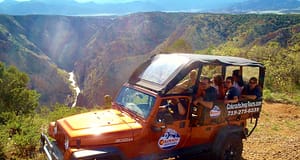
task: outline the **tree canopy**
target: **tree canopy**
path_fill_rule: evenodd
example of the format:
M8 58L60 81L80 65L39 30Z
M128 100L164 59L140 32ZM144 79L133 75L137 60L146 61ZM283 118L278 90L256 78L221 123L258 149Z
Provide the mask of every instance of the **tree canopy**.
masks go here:
M38 100L40 95L35 91L33 90L28 89L27 85L29 81L29 77L24 73L18 70L16 67L12 66L7 67L4 63L0 62L0 89L1 87L0 94L0 113L7 112L13 112L17 115L27 114L32 112L39 105Z

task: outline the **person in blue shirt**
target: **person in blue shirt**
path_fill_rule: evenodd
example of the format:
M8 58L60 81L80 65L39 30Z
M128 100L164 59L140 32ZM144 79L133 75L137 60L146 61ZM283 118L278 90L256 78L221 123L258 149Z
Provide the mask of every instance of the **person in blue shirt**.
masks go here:
M262 95L261 90L257 82L258 82L257 78L255 77L251 77L249 81L249 84L244 87L241 97L242 100L257 100L261 99Z
M233 86L237 88L239 93L238 94L240 95L244 87L244 83L240 70L235 70L232 72Z
M225 95L225 99L224 102L225 104L232 103L237 103L239 100L240 93L237 88L233 86L234 81L233 77L230 76L226 78L225 84L228 90L227 91Z

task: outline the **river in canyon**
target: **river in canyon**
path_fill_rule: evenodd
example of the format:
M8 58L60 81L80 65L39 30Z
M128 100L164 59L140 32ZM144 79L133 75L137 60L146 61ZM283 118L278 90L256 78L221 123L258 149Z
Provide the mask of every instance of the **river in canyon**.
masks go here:
M76 105L78 96L80 92L80 89L77 84L75 80L74 72L72 71L73 72L69 72L69 80L71 81L71 85L75 91L75 99L71 107L75 107Z

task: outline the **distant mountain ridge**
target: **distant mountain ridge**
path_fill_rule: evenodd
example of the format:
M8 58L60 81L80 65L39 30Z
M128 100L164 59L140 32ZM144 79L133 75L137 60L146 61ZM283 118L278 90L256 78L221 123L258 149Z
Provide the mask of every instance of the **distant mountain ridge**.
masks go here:
M271 10L284 11L284 13L294 12L298 12L300 9L300 5L298 0L226 0L214 0L212 1L204 0L200 2L198 1L188 0L184 1L180 0L172 0L156 1L154 0L145 2L143 1L139 1L124 3L112 3L102 4L90 2L88 3L79 3L73 0L62 0L64 1L57 0L53 1L35 0L19 2L12 0L5 0L0 3L0 14L17 15L33 15L31 14L40 15L40 14L47 15L123 15L132 13L143 12L153 12L157 11L174 12L200 12L223 13L245 13L253 11L262 11Z
M66 73L61 70L74 71L78 83L82 91L78 100L78 106L91 106L102 104L104 95L109 94L114 97L121 85L125 82L136 67L151 55L163 52L189 52L202 51L207 54L209 49L228 44L234 45L238 48L251 48L257 45L263 45L273 42L279 43L281 47L285 48L299 43L300 31L300 16L296 15L233 15L219 14L175 13L152 12L134 14L123 16L86 17L60 16L41 16L37 15L25 16L14 16L0 15L0 60L10 65L14 65L29 74L31 81L30 87L39 91L42 95L41 104L53 104L57 102L64 103L68 96L72 95Z
M240 3L238 3L232 6L227 9L228 12L234 12L241 13L254 12L273 11L277 11L277 13L292 13L296 11L299 13L300 9L300 1L298 0L250 0Z

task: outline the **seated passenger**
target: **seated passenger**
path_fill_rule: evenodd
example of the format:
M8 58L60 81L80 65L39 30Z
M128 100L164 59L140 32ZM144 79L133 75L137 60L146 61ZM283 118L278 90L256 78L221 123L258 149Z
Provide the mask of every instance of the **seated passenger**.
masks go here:
M220 99L224 99L225 95L225 89L224 87L222 75L217 74L213 76L213 87L216 88L217 94L217 98Z
M233 86L237 88L239 93L238 94L240 95L242 91L244 86L244 82L242 76L240 72L240 70L234 70L232 73L233 82Z
M188 89L194 86L196 82L197 76L197 72L196 70L192 70L189 74L189 78L178 84L174 87L175 92L183 92Z
M217 92L215 88L210 85L210 79L207 77L203 77L203 78L199 85L202 85L198 87L203 87L204 91L205 91L203 96L198 97L194 100L193 104L196 105L199 103L200 104L207 108L212 109L215 101L216 101L217 97Z
M248 85L244 87L241 97L242 100L255 100L260 99L262 95L260 87L259 87L257 82L258 82L257 78L256 77L252 77L251 79L250 77L249 83Z
M197 72L196 70L192 70L189 74L189 78L186 80L176 85L176 87L178 87L184 89L184 90L194 86L196 83L197 76Z
M195 96L196 98L201 97L203 97L205 94L205 84L202 83L204 82L199 82L199 85Z
M228 89L225 95L225 99L224 102L225 104L232 103L237 103L238 101L238 97L240 96L239 92L237 88L233 86L233 81L234 83L233 77L229 76L230 77L227 77L225 82L226 86Z

